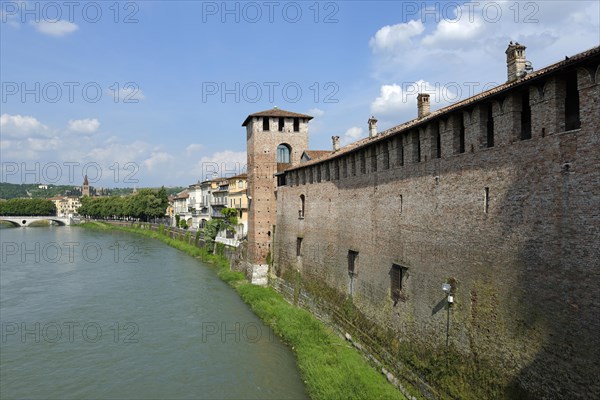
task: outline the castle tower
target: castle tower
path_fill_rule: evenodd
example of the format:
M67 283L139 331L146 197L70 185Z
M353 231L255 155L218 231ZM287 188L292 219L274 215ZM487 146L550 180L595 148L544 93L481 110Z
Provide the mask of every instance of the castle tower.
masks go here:
M85 175L82 187L82 196L90 196L90 191L88 179L87 175Z
M289 166L300 162L301 155L308 147L308 123L312 116L282 110L275 108L249 115L242 124L246 129L247 133L248 207L248 262L252 265L253 271L260 270L266 272L268 266L266 262L271 246L274 225L276 221L276 199L275 195L276 183L275 173Z

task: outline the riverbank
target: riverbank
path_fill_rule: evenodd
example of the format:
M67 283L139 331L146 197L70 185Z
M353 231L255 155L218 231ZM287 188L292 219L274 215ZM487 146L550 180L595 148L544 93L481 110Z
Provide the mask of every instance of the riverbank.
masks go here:
M209 253L204 249L167 237L161 233L143 229L126 227L119 227L97 222L89 222L79 226L104 231L116 230L139 234L159 240L186 253L214 266L219 277L233 287L251 308L283 341L287 343L296 355L298 365L308 392L312 399L405 399L405 397L379 373L354 349L308 312L290 304L271 288L261 287L250 284L241 272L230 271L228 258Z

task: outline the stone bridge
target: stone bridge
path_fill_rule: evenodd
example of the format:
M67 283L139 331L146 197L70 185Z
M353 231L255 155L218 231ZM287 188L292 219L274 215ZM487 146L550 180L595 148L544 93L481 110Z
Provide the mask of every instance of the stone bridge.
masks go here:
M59 225L72 225L73 221L72 217L44 216L0 216L0 221L5 221L10 223L16 226L23 227L29 226L31 223L39 221L51 221L55 222Z

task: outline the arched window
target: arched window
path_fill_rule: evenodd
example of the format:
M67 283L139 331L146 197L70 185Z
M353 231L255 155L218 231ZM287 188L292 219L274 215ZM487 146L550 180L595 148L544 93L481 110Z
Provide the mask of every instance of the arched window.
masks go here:
M285 144L280 144L277 148L277 163L290 163L290 155L291 151L289 146Z

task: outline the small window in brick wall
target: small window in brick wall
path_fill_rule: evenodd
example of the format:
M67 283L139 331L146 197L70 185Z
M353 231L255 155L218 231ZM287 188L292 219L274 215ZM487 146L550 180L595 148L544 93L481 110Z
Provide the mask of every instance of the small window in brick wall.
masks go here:
M302 242L303 238L298 237L297 239L297 243L296 252L297 257L299 257L301 256L301 252Z
M400 301L406 300L406 294L403 290L403 284L406 277L407 268L397 264L393 264L390 271L391 285L391 297L395 305Z

